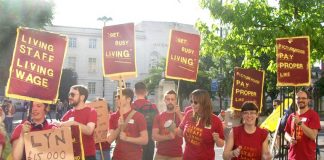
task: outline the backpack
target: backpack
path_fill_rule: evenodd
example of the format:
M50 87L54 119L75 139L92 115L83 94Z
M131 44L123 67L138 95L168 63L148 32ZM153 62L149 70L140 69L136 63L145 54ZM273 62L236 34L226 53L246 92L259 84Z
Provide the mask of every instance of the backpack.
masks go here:
M151 132L152 131L153 123L155 116L159 113L157 113L156 109L153 108L153 104L149 102L150 103L147 103L143 105L137 109L135 110L143 114L147 123L147 128L148 132Z

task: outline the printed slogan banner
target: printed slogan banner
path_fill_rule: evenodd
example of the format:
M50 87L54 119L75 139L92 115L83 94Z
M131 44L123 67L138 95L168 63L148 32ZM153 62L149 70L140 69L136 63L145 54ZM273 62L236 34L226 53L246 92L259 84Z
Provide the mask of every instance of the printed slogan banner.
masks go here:
M310 86L311 77L310 70L310 44L308 36L304 36L300 37L276 38L276 47L277 75L277 86Z
M103 29L103 66L104 76L114 80L117 80L127 78L136 77L137 75L135 47L134 23L130 23L126 24L123 24L111 26L105 26Z
M96 110L97 114L97 123L96 127L94 131L94 137L95 143L104 142L106 142L106 140L108 129L108 122L109 124L108 118L108 114L109 114L107 106L107 102L105 101L98 101L94 102L88 103L88 105Z
M71 127L73 142L73 146L74 160L85 160L84 150L83 145L82 133L81 132L80 126L76 125L75 125L71 126Z
M231 107L236 110L240 110L243 103L247 101L251 101L255 102L258 107L260 112L262 108L263 91L264 75L264 71L260 71L253 69L249 69L237 68L237 66L234 70L234 76L232 92L231 103Z
M19 99L43 102L44 103L54 103L58 96L58 90L60 83L63 62L66 50L67 42L67 37L58 34L26 28L20 28L17 29L17 34L15 46L11 65L10 69L10 73L6 90L6 96Z
M200 37L199 35L173 30L172 29L171 33L169 45L169 50L167 55L166 68L166 72L165 74L166 78L176 79L189 81L194 82L196 81L197 77L198 70L200 41Z
M71 129L68 127L61 127L63 128L59 128L52 130L51 129L42 131L38 131L26 133L24 137L26 153L26 158L29 160L43 160L47 159L64 160L72 160L74 159L72 142Z

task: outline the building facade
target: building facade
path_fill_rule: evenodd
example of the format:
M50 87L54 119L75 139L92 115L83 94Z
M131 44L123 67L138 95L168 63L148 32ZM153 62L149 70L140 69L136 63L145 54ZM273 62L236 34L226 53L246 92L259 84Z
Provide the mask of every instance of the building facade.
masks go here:
M103 97L107 100L109 104L113 104L113 98L117 88L117 81L113 81L108 78L103 78L102 63L102 29L90 28L69 27L65 26L47 26L46 30L68 36L69 42L66 56L65 57L63 68L70 68L76 72L78 76L78 84L82 84L88 86L89 92L89 100L91 101L98 97ZM171 22L159 22L145 21L135 25L136 47L137 78L125 80L126 86L132 88L136 82L143 80L147 77L150 69L156 66L160 63L161 58L166 56L168 49L170 30L173 29L195 34L199 34L192 25L189 25Z

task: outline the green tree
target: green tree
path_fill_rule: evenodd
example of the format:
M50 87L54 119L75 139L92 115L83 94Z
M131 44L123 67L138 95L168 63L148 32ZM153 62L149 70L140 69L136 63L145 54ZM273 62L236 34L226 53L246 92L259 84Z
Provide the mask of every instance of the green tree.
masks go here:
M77 80L78 76L76 72L71 69L63 69L61 79L59 90L59 98L63 103L66 100L68 100L68 94L71 86L77 84Z
M50 0L51 1L37 0L0 0L0 49L0 95L3 94L4 88L7 82L9 74L9 68L11 63L13 50L16 36L16 31L19 26L39 29L43 29L44 26L51 24L51 20L53 19L53 11L54 3Z
M253 68L266 70L266 86L265 91L272 99L276 97L278 93L276 86L276 64L275 39L281 37L289 37L306 35L310 36L311 46L311 62L321 59L323 60L324 48L324 30L322 24L324 21L324 0L310 0L306 1L292 0L280 0L277 8L269 5L266 0L249 0L245 1L235 0L230 1L220 0L200 0L202 8L209 9L212 17L220 23L209 26L205 23L200 21L197 22L197 27L201 33L202 39L201 54L213 54L215 60L223 60L227 66L232 67L239 66L237 67ZM221 37L219 34L226 27L230 28L228 34ZM221 72L229 73L226 69ZM220 61L213 61L220 64ZM229 76L224 79L230 79Z

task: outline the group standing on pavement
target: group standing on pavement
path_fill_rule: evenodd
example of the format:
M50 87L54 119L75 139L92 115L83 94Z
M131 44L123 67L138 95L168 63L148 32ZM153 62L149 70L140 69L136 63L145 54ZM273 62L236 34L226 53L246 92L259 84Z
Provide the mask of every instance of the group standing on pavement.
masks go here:
M47 108L48 104L33 102L30 103L28 118L16 127L11 136L12 151L11 155L14 160L27 159L29 155L25 153L24 142L24 137L25 133L50 129L60 127L65 127L78 126L81 130L85 160L102 160L102 156L104 160L127 160L131 159L136 160L211 160L215 160L215 153L214 146L220 147L224 146L223 159L241 160L245 159L268 160L274 156L270 154L268 140L268 131L257 126L258 122L259 110L257 105L253 102L248 101L242 104L241 110L233 110L218 118L212 111L211 99L208 91L201 89L194 90L189 96L191 104L185 112L181 112L180 106L177 103L177 93L173 90L166 91L164 95L164 100L165 110L159 113L156 105L146 99L147 90L144 83L140 82L135 85L135 90L127 88L120 88L115 97L116 111L110 114L108 131L106 142L100 144L106 147L100 149L96 147L93 136L97 121L97 114L96 110L90 107L85 103L88 97L88 91L86 87L81 85L76 85L71 87L69 93L69 105L73 107L62 116L61 121L54 124L46 120ZM289 144L288 160L298 160L315 159L316 153L316 138L320 129L320 120L318 114L313 110L309 106L310 97L307 91L302 90L297 92L295 101L297 106L296 112L289 115L287 122L284 128L285 134L285 138ZM8 132L5 129L3 121L6 117L7 112L13 113L8 104L9 108L1 107L0 112L0 158L5 145L5 137ZM110 155L110 144L115 142L116 146L112 155ZM185 143L185 149L181 148L183 143ZM137 99L134 100L135 94Z

